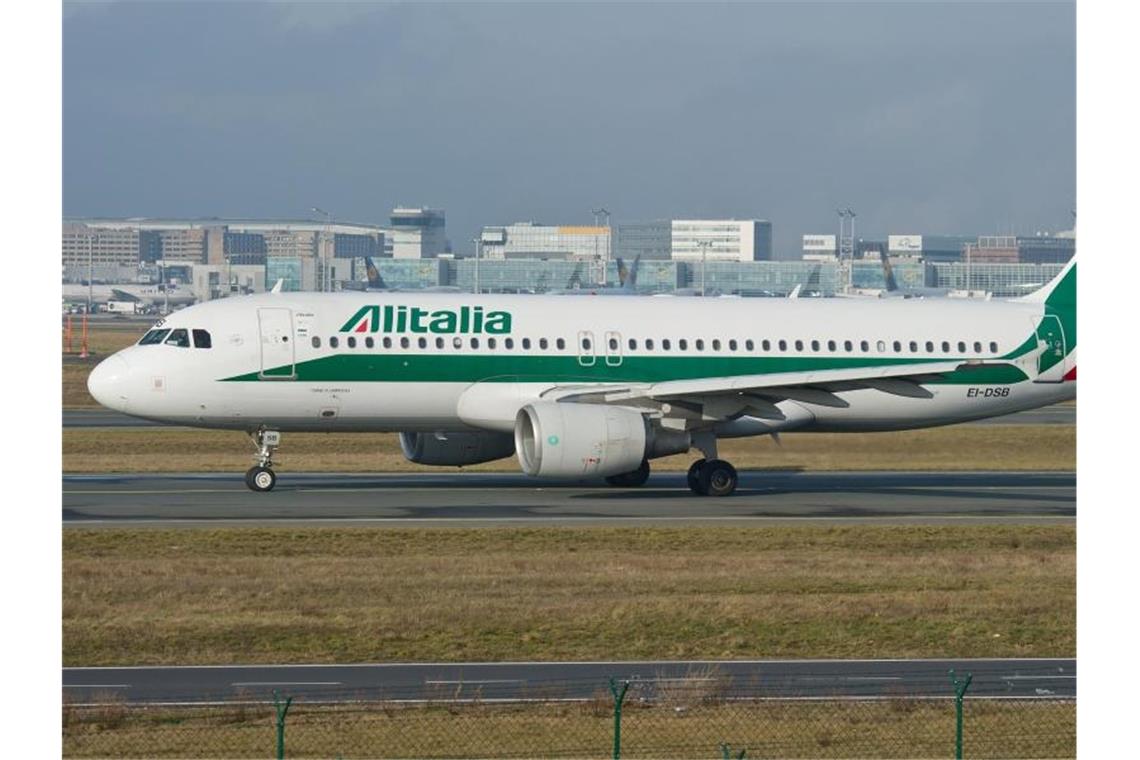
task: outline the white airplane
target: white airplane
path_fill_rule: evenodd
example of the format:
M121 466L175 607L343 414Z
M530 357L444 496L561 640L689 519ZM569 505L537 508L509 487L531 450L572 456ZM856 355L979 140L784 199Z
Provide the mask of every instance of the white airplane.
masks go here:
M1015 300L989 302L946 299L700 299L606 298L588 302L556 296L362 292L261 294L202 303L159 321L137 343L100 363L89 376L88 389L102 405L133 416L173 424L247 431L257 448L256 463L245 475L249 488L269 492L277 482L271 460L284 432L396 431L409 461L429 465L462 466L516 455L523 472L542 477L604 477L614 486L637 486L647 481L650 459L697 449L704 455L689 468L688 483L696 494L729 495L737 486L737 472L717 455L717 439L798 431L857 431L920 428L1002 415L1076 397L1076 270L1074 261L1044 289Z
M113 285L96 284L89 287L82 284L63 284L63 302L75 304L86 304L89 294L94 303L105 303L109 301L117 301L136 302L154 306L182 306L192 304L196 299L193 293L187 288L181 288L171 285L164 290L162 285L117 284Z

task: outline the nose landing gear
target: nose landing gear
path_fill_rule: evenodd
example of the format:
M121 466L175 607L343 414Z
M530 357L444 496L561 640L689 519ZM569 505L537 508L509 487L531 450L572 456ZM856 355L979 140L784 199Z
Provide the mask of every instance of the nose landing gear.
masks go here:
M257 464L245 472L245 484L252 490L256 492L268 492L274 488L276 481L276 476L272 468L272 454L280 444L280 432L260 428L255 432L251 432L250 437L259 452L255 455Z

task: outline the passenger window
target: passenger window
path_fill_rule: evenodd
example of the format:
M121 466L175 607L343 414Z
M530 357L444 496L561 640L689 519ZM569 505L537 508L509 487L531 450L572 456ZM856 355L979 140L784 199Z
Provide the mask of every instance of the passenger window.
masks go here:
M678 346L679 350L687 350L688 346L687 339L678 339Z
M392 342L391 337L384 337L382 342L385 349L390 349L392 346Z
M950 343L946 341L942 341L942 351L946 353L949 353L951 349L950 348Z
M645 339L645 346L646 350L653 350L654 346L654 342L653 339Z
M918 350L918 344L914 341L910 341L909 345L909 349L912 353L916 353Z
M835 352L837 349L837 343L833 340L829 340L827 344L829 352Z
M879 340L876 344L876 348L878 352L883 353L885 352L887 347L885 341Z
M317 336L313 336L311 342L313 348L321 348L321 339Z
M435 344L437 349L443 349L445 345L445 340L441 337L436 337Z
M849 352L853 352L853 342L847 339L844 343L844 347L845 351Z
M349 336L346 341L349 348L356 348L356 338L353 336Z
M671 346L671 343L669 339L662 339L662 350L670 350Z
M166 345L170 345L182 348L186 348L190 347L190 340L187 330L182 328L172 330L169 336L164 342Z
M329 344L331 348L337 348L339 344L339 340L337 336L333 336L329 338Z
M211 337L208 331L200 329L193 329L192 334L195 348L211 349Z
M400 346L405 349L409 347L410 343L409 338L405 336L406 337L401 337L400 342Z
M423 349L427 347L427 342L426 338L422 337L421 336L418 340L418 344L419 348Z
M714 339L712 342L712 349L715 351L721 351L721 343L719 339Z
M453 346L457 349L461 349L463 345L463 340L460 336L453 337Z
M927 341L925 344L925 348L927 352L931 353L935 350L933 341Z
M794 343L795 349L798 351L802 351L804 346L804 344L802 340L796 340Z
M487 343L487 347L490 349L495 349L497 344L497 343L495 338L488 338Z
M860 349L865 352L869 351L869 345L868 341L864 341L866 340L860 342Z
M370 336L365 338L365 347L372 350L375 346L375 342L373 337Z
M902 346L901 342L897 341L893 341L893 350L897 353L902 351Z
M528 338L522 338L522 348L528 350L531 348L531 340Z
M558 338L556 341L556 345L557 349L561 350L565 349L565 340L562 338Z
M959 341L957 345L958 345L958 352L961 353L965 353L966 351L966 343L962 341Z
M478 337L472 337L469 341L470 348L474 349L478 349L480 344Z
M787 345L786 341L782 339L778 341L778 349L782 352L786 351Z
M812 351L820 351L820 344L818 340L812 340L810 344Z
M729 339L729 351L737 351L738 347L737 341L734 339Z
M990 345L990 351L995 354L998 353L998 344L995 342L991 342Z
M618 348L618 342L616 338L611 337L608 341L608 346L611 351L616 351Z
M630 350L637 350L637 340L632 338L628 340L628 346Z
M695 339L695 349L702 351L704 350L704 343L703 339Z
M982 351L982 344L979 342L975 342L974 345L974 352L977 353L981 353Z
M505 348L509 349L513 349L514 345L514 342L512 338L509 337L504 339Z

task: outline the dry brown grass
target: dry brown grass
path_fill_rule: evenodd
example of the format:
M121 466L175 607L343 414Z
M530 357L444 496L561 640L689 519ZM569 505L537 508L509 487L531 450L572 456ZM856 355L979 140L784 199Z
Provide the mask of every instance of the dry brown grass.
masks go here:
M146 332L148 326L132 323L101 325L89 328L88 349L91 355L85 360L77 357L81 344L80 319L73 317L72 354L68 356L66 336L61 340L61 349L64 353L62 373L62 404L64 408L81 408L100 407L87 391L86 384L87 378L94 366L105 357L134 343Z
M720 756L722 742L750 757L827 758L869 757L896 758L949 757L953 750L954 712L950 702L887 702L744 703L708 705L682 712L658 706L628 704L622 715L622 756L629 758L704 758ZM612 749L612 702L597 715L574 704L482 705L461 707L372 705L346 708L295 705L287 717L285 739L286 755L295 757L606 757ZM272 753L276 739L271 705L235 707L131 708L125 719L107 727L94 712L76 709L64 725L64 757L266 757ZM1036 757L1075 757L1075 702L969 702L964 737L970 758Z
M341 529L65 530L63 557L63 632L65 665L84 665L493 660L508 659L707 659L761 657L1070 657L1075 649L1075 529L1071 526L942 526L930 527L610 529Z
M722 440L719 454L741 469L872 470L1035 470L1067 471L1075 469L1075 429L1071 426L987 426L946 427L926 430L876 433L826 434L791 433L784 436L782 448L766 438ZM253 451L245 433L230 431L209 431L174 428L63 430L64 472L227 471L245 468ZM428 468L404 460L395 434L364 433L286 434L275 460L282 470L344 472L444 471L456 468ZM686 470L695 457L684 455L654 460L653 467L660 472ZM517 461L513 458L466 468L475 471L518 471Z

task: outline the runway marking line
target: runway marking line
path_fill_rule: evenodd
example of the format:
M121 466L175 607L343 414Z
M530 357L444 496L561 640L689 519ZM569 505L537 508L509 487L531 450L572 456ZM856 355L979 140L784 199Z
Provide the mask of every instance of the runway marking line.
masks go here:
M229 685L236 687L261 686L332 686L343 685L343 682L305 682L283 681L277 682L269 681L263 682L234 682Z

